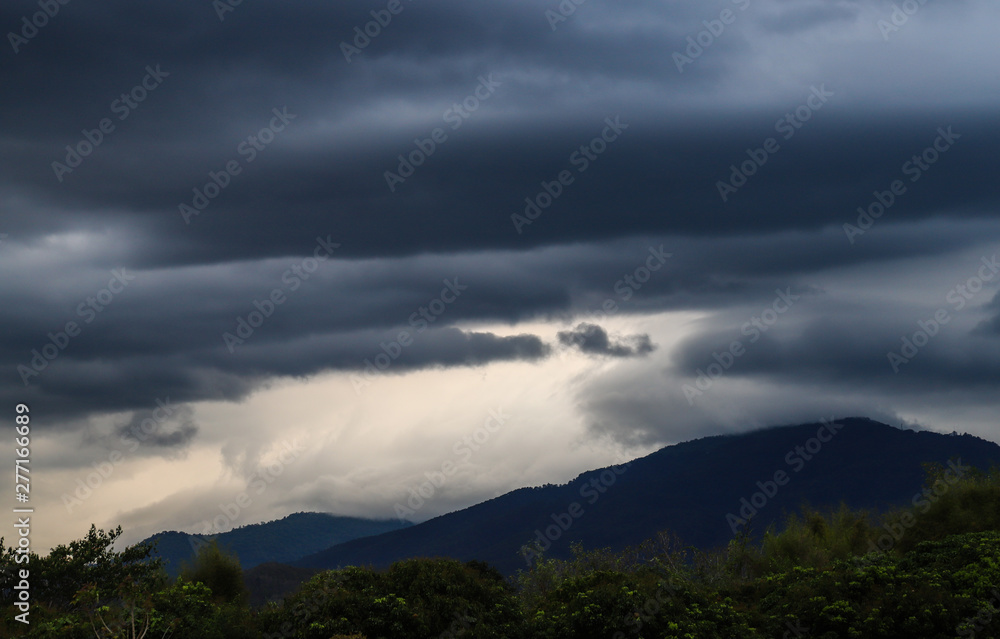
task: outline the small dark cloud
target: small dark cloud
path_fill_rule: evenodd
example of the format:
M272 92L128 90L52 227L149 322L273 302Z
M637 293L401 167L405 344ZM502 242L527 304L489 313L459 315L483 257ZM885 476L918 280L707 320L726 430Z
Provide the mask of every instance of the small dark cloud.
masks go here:
M617 340L612 340L604 329L598 325L586 323L580 323L574 330L558 332L559 342L567 346L575 346L585 353L615 357L633 357L644 356L652 352L656 347L651 341L647 334L627 336Z
M116 428L116 438L134 447L137 441L142 446L158 449L172 449L179 451L187 447L200 431L193 419L193 411L188 406L172 406L168 400L152 410L134 412L129 420Z

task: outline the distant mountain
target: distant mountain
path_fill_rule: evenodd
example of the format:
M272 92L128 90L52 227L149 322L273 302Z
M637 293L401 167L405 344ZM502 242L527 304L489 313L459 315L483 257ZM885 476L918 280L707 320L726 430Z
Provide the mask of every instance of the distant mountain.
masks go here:
M328 569L348 565L386 566L400 559L417 556L441 556L489 562L507 574L527 566L518 549L535 540L552 545L548 556L567 557L571 541L580 541L588 548L608 547L618 549L654 536L658 531L669 530L679 535L684 544L708 549L726 544L742 526L738 521L756 511L751 528L756 535L806 502L815 507L835 506L842 501L852 508L882 509L888 506L909 504L923 488L925 473L922 464L960 458L962 463L985 469L1000 462L1000 445L969 435L946 435L922 431L902 430L861 417L839 420L834 427L818 424L778 427L738 435L714 436L670 446L621 467L587 471L568 484L515 490L500 497L400 530L342 543L292 563L308 569Z
M245 526L214 536L220 546L237 555L244 570L269 562L287 562L343 542L400 529L412 525L395 519L381 520L338 516L322 513L296 513L279 520ZM171 531L159 533L147 539L143 543L156 542L156 555L165 560L165 567L169 574L176 576L184 562L190 562L197 548L206 542L203 536Z

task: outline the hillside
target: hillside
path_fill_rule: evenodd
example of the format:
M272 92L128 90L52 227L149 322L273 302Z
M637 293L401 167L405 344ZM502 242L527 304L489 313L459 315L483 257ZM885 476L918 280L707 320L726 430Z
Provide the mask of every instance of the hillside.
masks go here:
M287 562L343 542L403 528L411 524L397 520L378 520L339 516L322 513L296 513L279 520L244 526L215 536L221 547L236 555L245 570L269 562ZM147 539L143 543L156 543L155 555L164 559L167 572L176 577L182 564L190 561L203 541L201 536L180 532L170 531L159 533Z
M143 545L114 550L121 528L106 532L92 527L87 536L30 561L44 578L32 589L37 601L27 633L14 613L23 606L15 550L9 547L0 557L0 637L86 639L103 630L130 629L126 634L226 639L381 637L385 639L465 636L492 639L647 637L712 639L786 637L948 638L958 636L997 637L996 603L1000 596L1000 470L949 472L942 466L929 466L921 484L935 500L891 509L878 515L842 508L828 514L809 509L788 518L756 544L741 538L714 552L691 551L661 537L618 552L574 546L572 560L540 559L511 581L483 562L416 558L393 563L386 571L360 566L320 572L269 563L243 573L244 579L282 601L252 610L268 596L247 599L239 581L240 568L211 545L199 552L196 580L164 581L157 566L144 560L152 549Z
M407 557L436 556L485 561L509 574L527 565L518 550L533 541L551 542L550 557L568 557L570 542L579 541L589 548L602 547L620 549L668 529L679 535L683 543L706 549L721 546L730 540L744 500L760 505L751 527L755 535L805 503L818 507L844 502L853 509L875 509L909 504L923 486L925 462L947 463L952 457L984 469L1000 462L1000 446L974 436L903 430L863 418L841 419L832 434L821 424L776 427L743 434L709 437L667 447L620 468L587 471L565 485L518 489L497 498L404 529L343 543L297 560L292 565L312 569L327 569L350 565L386 566ZM767 497L757 482L773 494Z

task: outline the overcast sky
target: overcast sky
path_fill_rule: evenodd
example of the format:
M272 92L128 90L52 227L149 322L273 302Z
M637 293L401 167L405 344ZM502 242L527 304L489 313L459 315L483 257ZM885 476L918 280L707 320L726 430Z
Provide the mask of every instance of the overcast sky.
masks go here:
M882 0L548 1L295 1L50 2L8 1L0 9L6 49L0 56L0 260L2 404L31 406L34 540L40 549L81 536L90 524L125 527L131 542L163 529L216 532L305 510L392 518L422 483L451 472L409 516L418 521L527 485L568 481L582 471L695 437L837 416L863 415L892 423L970 432L995 441L1000 365L1000 226L996 169L1000 140L999 5L991 0L895 4Z

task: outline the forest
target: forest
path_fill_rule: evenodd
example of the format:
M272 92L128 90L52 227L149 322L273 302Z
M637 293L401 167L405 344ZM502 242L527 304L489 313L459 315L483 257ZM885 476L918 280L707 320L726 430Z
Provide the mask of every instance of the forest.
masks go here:
M55 548L45 556L30 555L32 581L30 625L15 621L19 564L14 549L4 544L0 588L4 610L2 636L53 639L121 638L262 639L532 638L557 639L689 638L693 639L814 637L828 639L855 637L1000 637L994 617L1000 610L1000 470L973 470L957 482L945 481L946 466L927 464L924 494L935 498L877 513L840 508L823 511L804 506L778 525L754 535L753 520L723 548L707 552L689 547L669 531L619 552L575 545L570 559L555 559L536 552L531 566L508 578L487 563L439 558L414 558L396 562L385 570L354 566L318 573L285 599L252 607L239 561L216 544L207 544L176 578L168 575L145 543L114 551L121 529L106 531L92 527L86 537Z

